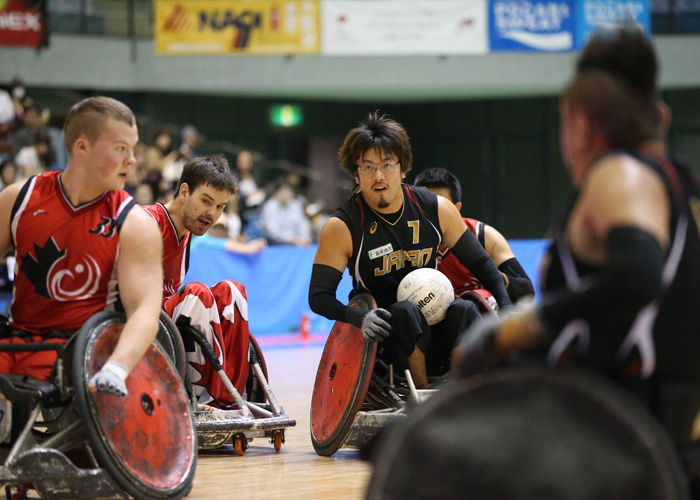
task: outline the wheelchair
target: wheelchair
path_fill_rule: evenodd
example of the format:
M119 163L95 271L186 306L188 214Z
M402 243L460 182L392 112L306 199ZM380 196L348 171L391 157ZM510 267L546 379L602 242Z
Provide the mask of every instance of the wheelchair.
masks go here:
M379 343L365 340L360 329L352 325L338 321L334 325L325 344L315 379L310 416L310 428L312 443L316 453L322 456L331 456L341 448L361 448L389 423L406 417L406 405L420 404L439 390L434 388L417 389L408 370L398 371L392 363L388 363L378 356ZM350 307L373 309L378 306L370 294L360 293L349 302ZM468 291L460 297L474 301L482 314L495 314L484 298L476 292ZM431 387L445 378L445 374L429 376Z
M16 416L28 410L26 423L13 441L0 471L0 485L4 485L9 499L13 487L19 490L17 497L26 498L26 487L31 486L43 498L63 499L124 498L132 497L141 500L178 499L187 495L191 489L197 461L197 435L184 387L177 371L158 341L154 342L126 380L128 393L124 398L101 392L88 392L88 382L106 361L116 345L125 321L124 315L116 312L98 312L66 343L0 344L0 351L7 352L56 350L58 355L49 383L13 373L0 375L0 391L12 405Z
M374 468L366 494L368 500L457 498L462 497L476 500L498 498L521 500L536 498L554 498L564 500L687 500L691 498L687 475L669 434L646 407L630 393L603 376L581 366L552 367L531 363L500 368L447 382L439 393L381 436L371 458Z
M267 367L261 350L255 338L250 334L248 355L249 371L244 398L234 386L223 369L211 345L198 329L188 324L176 324L162 311L160 321L168 326L162 330L169 333L163 342L178 368L182 380L186 380L185 373L187 364L183 338L191 340L199 345L206 359L213 367L233 399L235 405L230 409L220 409L198 403L196 394L190 390L190 401L197 433L199 448L206 450L219 449L229 442L238 456L243 456L251 441L256 438L267 438L276 451L280 451L285 439L285 429L296 425L296 421L287 416L283 407L279 404L268 383Z

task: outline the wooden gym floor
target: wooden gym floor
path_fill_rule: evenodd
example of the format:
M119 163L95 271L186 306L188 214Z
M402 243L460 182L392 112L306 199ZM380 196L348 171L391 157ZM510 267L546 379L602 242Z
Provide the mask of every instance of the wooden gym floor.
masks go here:
M365 489L371 473L370 466L358 458L357 450L341 449L330 458L317 456L310 440L309 423L310 404L315 375L323 348L323 343L295 345L280 347L265 345L265 336L258 336L267 363L271 387L278 401L283 407L288 416L296 420L297 425L287 429L286 442L277 453L267 439L256 438L242 457L237 456L230 446L220 450L200 451L193 487L188 499L267 499L304 500L308 499L331 500L354 500L364 498Z

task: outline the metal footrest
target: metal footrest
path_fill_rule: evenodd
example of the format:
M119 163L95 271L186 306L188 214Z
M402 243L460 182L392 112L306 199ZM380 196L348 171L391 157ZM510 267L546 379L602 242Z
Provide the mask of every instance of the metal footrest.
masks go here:
M296 425L296 421L284 415L257 419L244 416L240 410L226 410L222 411L213 411L195 412L194 416L197 432L198 444L201 449L212 449L220 447L230 441L235 434L243 433L250 438L265 435L270 431L279 430Z

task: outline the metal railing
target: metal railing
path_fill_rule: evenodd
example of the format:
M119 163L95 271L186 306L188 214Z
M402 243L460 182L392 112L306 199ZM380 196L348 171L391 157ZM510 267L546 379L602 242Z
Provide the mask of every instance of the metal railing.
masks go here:
M50 31L56 33L77 33L136 39L153 39L153 0L48 0L48 10Z
M700 0L651 0L650 4L652 16L652 32L656 34L700 33Z

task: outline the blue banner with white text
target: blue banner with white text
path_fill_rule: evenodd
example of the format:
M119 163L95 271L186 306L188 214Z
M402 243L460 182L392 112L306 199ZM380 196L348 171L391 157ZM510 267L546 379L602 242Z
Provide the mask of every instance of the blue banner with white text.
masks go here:
M572 51L575 47L575 17L576 9L574 0L543 1L511 0L490 0L489 5L489 28L490 48L491 52L506 51L534 51L555 52Z
M651 34L651 18L649 0L582 0L577 2L576 43L577 48L582 48L592 33L598 28L604 28L615 24L630 23L637 24L646 34Z
M514 51L563 52L581 49L593 31L598 28L627 23L636 24L649 35L651 31L651 18L649 0L490 0L489 5L489 40L491 52Z

